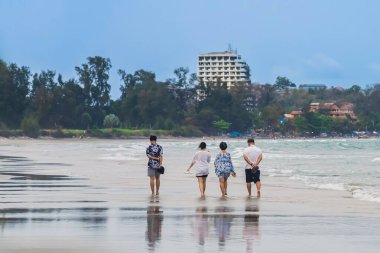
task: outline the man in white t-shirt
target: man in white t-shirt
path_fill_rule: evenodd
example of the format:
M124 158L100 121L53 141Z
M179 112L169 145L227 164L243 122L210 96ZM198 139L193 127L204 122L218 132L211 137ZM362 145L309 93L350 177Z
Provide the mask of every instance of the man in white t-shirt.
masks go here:
M254 139L250 138L247 142L248 143L248 147L244 150L243 157L246 163L245 169L247 188L249 196L250 198L251 194L251 184L253 181L256 185L257 191L257 195L258 199L260 196L260 192L261 186L259 165L262 159L262 150L255 146L255 144Z

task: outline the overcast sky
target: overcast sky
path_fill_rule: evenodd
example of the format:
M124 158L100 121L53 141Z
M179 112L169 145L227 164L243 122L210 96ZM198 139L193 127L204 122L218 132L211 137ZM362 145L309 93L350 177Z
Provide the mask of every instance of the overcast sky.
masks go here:
M173 70L179 66L189 67L191 72L196 72L197 55L201 53L226 50L229 44L238 51L251 67L252 81L263 83L273 83L277 76L285 76L297 84L308 83L322 83L332 86L349 87L354 84L366 86L380 81L380 22L378 16L380 8L380 1L376 0L175 0L110 0L104 1L74 0L0 0L0 58L8 62L29 66L33 72L50 69L62 74L65 80L75 76L74 67L86 62L86 57L97 55L110 58L113 66L111 73L112 94L114 99L120 95L119 90L120 82L116 70L121 68L131 73L139 69L143 69L155 72L158 80L164 80L173 76Z

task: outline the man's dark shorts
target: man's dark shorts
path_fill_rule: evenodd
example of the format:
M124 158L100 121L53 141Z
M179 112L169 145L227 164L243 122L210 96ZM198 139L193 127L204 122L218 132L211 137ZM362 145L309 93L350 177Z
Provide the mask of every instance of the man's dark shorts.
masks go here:
M246 179L246 183L249 183L254 182L256 184L259 180L260 182L260 171L259 169L255 170L249 169L245 169Z

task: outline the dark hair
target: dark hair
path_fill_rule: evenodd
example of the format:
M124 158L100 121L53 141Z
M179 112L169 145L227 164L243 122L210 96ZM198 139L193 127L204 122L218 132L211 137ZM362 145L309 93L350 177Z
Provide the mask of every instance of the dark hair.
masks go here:
M153 135L150 136L150 141L156 141L157 140L157 136Z
M226 150L227 148L227 143L225 142L221 142L219 146L221 150Z
M199 145L199 148L204 149L206 148L206 143L205 142L201 142Z
M253 138L249 138L247 141L247 143L255 143L254 139Z

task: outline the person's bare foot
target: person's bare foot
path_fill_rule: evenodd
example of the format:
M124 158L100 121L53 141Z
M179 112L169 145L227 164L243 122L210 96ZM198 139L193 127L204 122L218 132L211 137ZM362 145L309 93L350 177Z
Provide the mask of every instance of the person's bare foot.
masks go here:
M261 194L259 190L257 193L257 198L260 198L261 196Z

